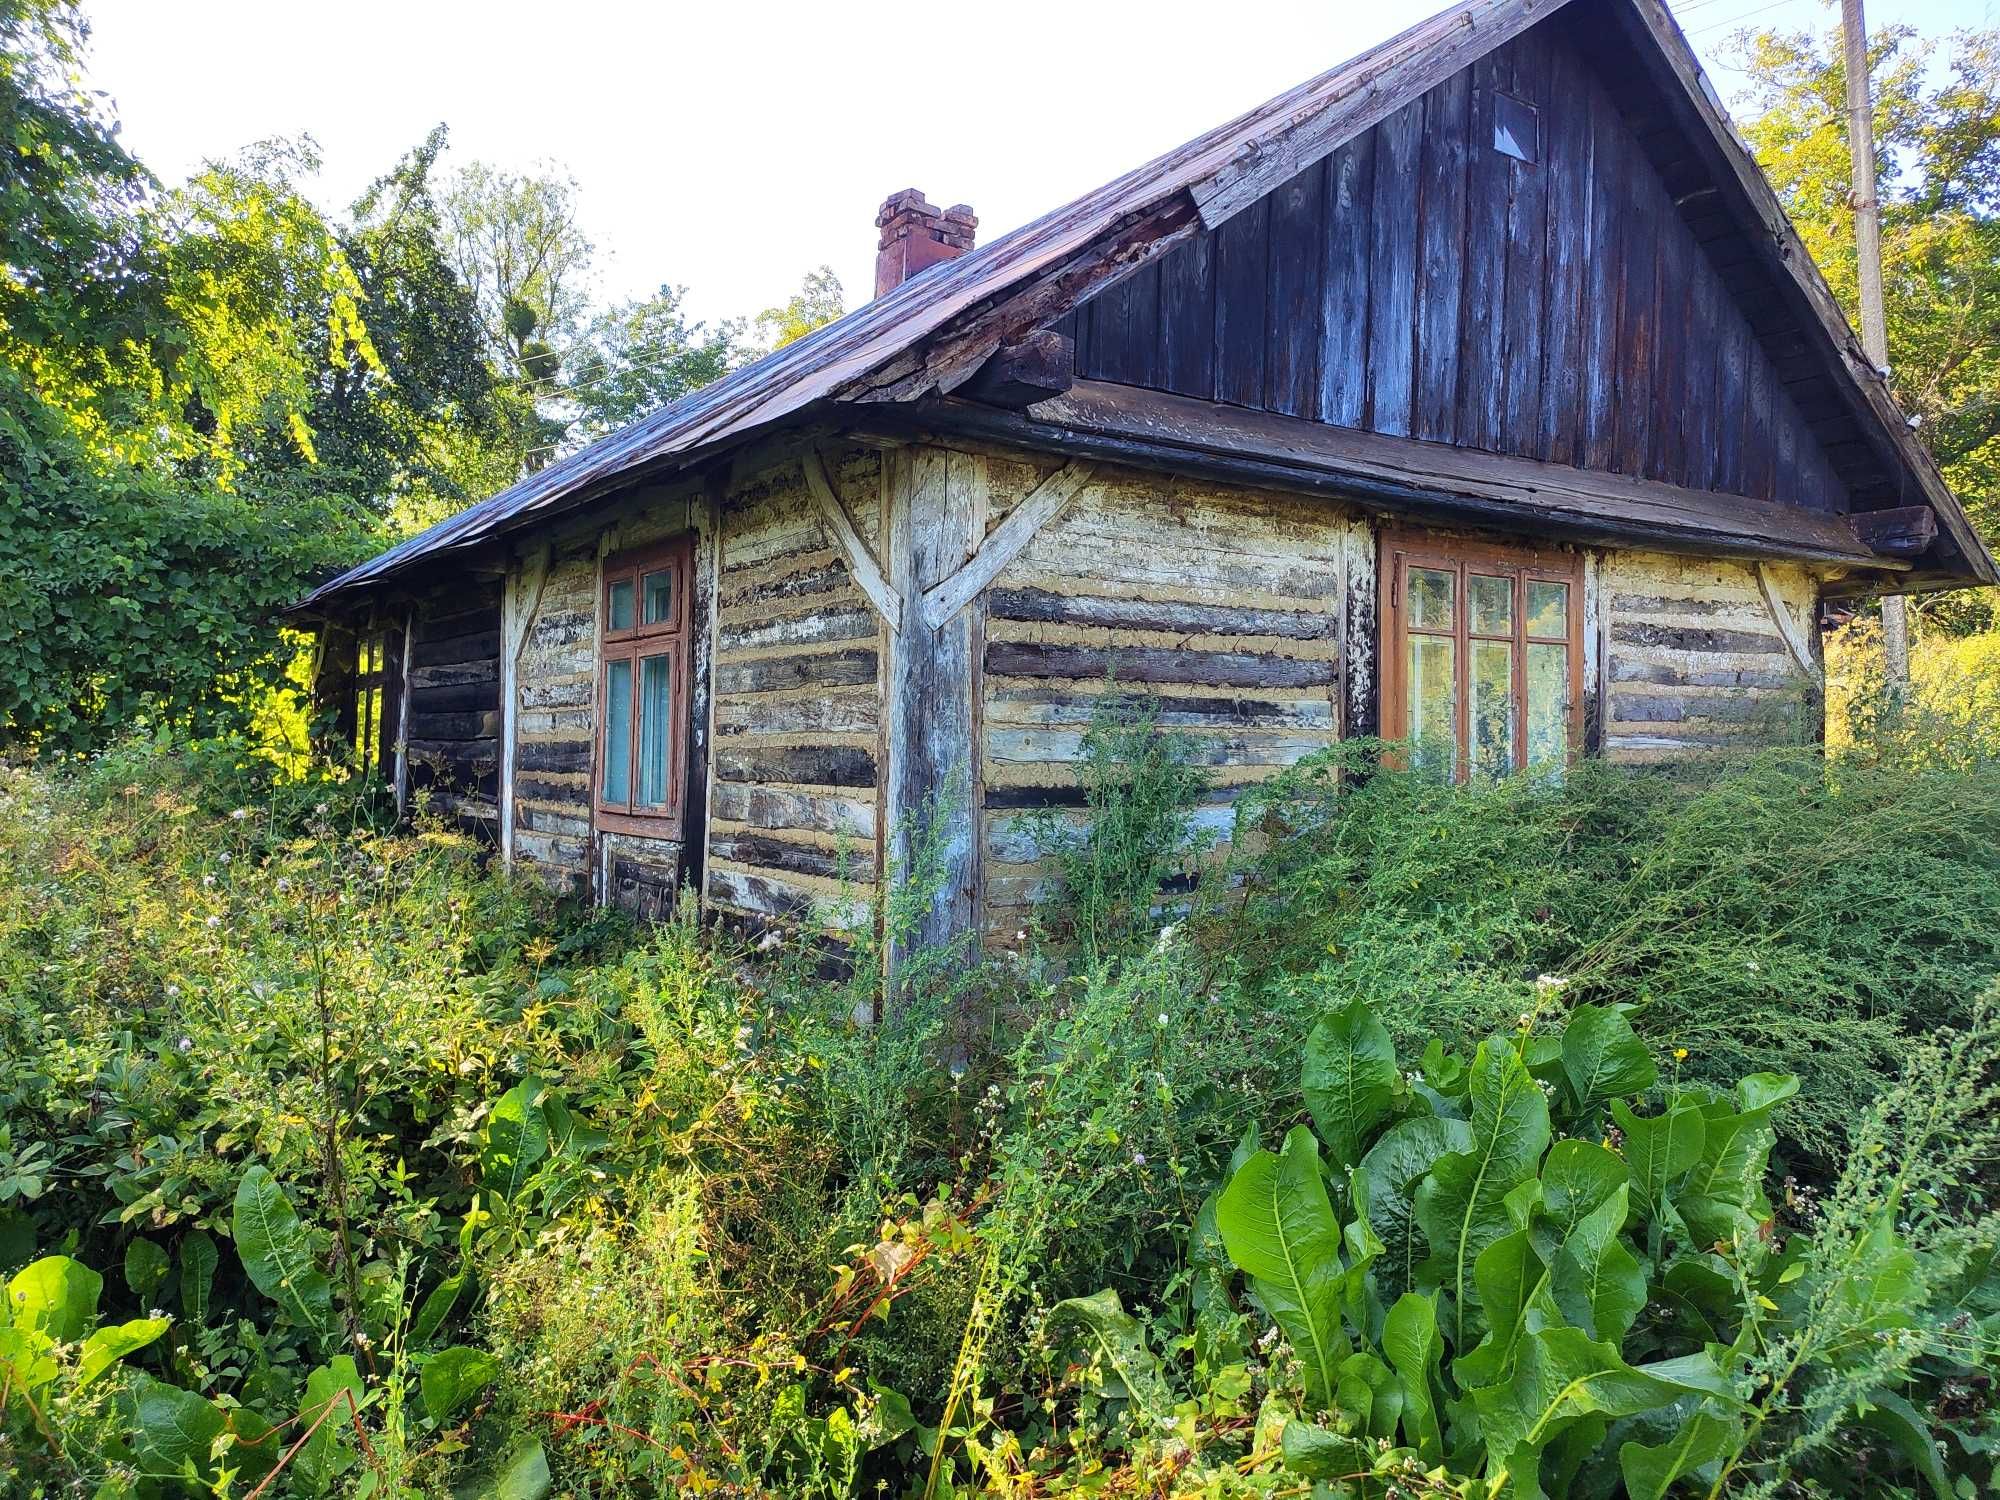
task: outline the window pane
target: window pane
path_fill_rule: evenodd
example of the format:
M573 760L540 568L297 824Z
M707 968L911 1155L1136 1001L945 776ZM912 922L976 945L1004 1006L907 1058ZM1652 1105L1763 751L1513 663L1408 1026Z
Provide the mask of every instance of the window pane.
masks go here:
M1451 570L1411 567L1408 576L1409 622L1412 628L1431 630L1451 630L1453 623L1453 602L1455 575Z
M1473 574L1469 579L1470 630L1476 634L1513 635L1513 578Z
M607 628L613 630L623 630L632 628L634 621L634 582L628 578L611 583L608 590L609 602Z
M1514 770L1515 707L1512 686L1513 646L1510 642L1476 641L1471 644L1468 714L1472 744L1471 763L1476 774L1499 776Z
M1416 769L1433 771L1446 778L1455 774L1457 743L1455 661L1455 641L1446 638L1416 636L1409 639L1408 735L1413 747L1412 761Z
M632 663L628 660L607 662L605 696L603 801L612 804L630 803L630 734L632 703ZM627 604L631 598L628 583Z
M645 574L642 581L643 604L642 623L649 625L665 623L670 620L673 601L672 592L673 574L667 570Z
M668 801L671 742L672 685L671 656L662 654L642 658L640 665L639 740L639 768L637 806L664 807Z
M1568 604L1569 584L1562 582L1530 579L1527 584L1527 633L1532 636L1566 638L1568 634Z
M1568 753L1569 655L1567 646L1554 644L1530 644L1527 648L1526 673L1527 724L1527 750L1530 765L1561 763Z

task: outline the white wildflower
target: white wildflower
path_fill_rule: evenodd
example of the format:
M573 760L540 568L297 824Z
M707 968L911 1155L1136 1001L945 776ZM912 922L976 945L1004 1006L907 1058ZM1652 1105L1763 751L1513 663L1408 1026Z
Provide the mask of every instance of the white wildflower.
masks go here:
M229 815L231 820L240 822L248 819L250 815L250 810L244 807L240 807L231 811Z
M1569 982L1567 977L1560 976L1544 973L1537 976L1535 984L1537 990L1544 993L1553 993L1566 987Z
M212 915L206 918L205 924L208 929L213 930L218 929L221 924L219 916Z
M1170 1024L1170 1019L1168 1013L1162 1012L1157 1015L1157 1025L1163 1028Z

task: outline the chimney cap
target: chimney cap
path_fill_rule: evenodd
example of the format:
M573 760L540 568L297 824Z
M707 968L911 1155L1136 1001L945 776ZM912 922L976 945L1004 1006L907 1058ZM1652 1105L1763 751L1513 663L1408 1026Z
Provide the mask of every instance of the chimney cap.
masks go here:
M894 192L885 199L874 221L880 232L877 261L876 293L878 297L929 267L962 254L974 247L978 220L970 204L959 203L942 210L928 201L921 189L911 188Z

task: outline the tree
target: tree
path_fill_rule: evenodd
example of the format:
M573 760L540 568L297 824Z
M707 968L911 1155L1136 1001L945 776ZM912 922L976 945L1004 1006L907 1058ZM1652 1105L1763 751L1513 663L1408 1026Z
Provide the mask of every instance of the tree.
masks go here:
M1871 45L1888 343L1893 387L1983 536L2000 539L2000 31L1960 31L1944 46L1919 39L1908 26L1878 30ZM1853 180L1844 121L1845 78L1839 36L1767 31L1740 39L1737 58L1750 76L1748 138L1834 292L1854 317L1858 292L1849 192ZM1991 617L1992 603L1981 593L1959 593L1922 601L1925 615L1964 628Z
M831 266L823 265L805 276L800 290L783 305L765 309L757 315L755 321L764 351L774 351L845 315L844 289Z
M569 380L562 396L575 407L579 432L588 438L610 431L680 398L725 374L736 360L744 325L731 319L711 328L703 322L689 322L682 307L686 288L663 284L653 297L630 301L598 316L568 359Z

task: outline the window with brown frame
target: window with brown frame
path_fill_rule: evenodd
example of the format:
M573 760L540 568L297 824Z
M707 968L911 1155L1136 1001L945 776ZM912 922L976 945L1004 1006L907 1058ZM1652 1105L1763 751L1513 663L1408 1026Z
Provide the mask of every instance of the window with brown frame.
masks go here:
M691 542L685 538L662 546L614 555L604 565L600 607L602 620L595 755L596 806L600 828L665 836L682 813L689 672L688 588Z
M1382 540L1382 733L1408 743L1411 763L1455 780L1503 775L1524 767L1560 766L1581 747L1583 635L1581 559L1576 553L1464 541L1418 533L1389 533Z

